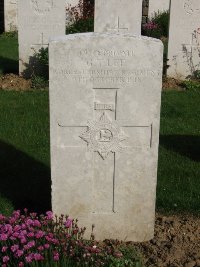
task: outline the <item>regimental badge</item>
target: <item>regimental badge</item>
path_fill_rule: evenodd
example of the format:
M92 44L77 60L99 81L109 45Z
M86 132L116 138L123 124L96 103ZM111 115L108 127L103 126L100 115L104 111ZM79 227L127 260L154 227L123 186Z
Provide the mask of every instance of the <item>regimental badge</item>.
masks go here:
M113 122L105 113L102 113L98 120L88 122L88 130L82 134L81 134L80 138L81 138L88 143L88 147L90 151L97 152L98 152L100 156L105 160L109 153L120 152L123 148L122 143L127 137L116 122L116 121Z

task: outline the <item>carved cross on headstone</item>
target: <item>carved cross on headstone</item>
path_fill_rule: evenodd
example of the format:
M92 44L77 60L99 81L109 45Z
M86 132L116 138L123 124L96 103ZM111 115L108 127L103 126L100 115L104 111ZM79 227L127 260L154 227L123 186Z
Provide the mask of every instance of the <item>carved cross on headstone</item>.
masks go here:
M92 153L99 153L99 160L106 161L108 157L113 157L113 171L111 176L113 186L112 191L112 210L109 212L118 212L115 208L115 184L116 176L115 178L116 166L116 153L123 153L124 150L138 148L138 144L133 145L130 141L135 137L127 134L127 129L132 129L132 135L136 134L138 129L142 132L144 131L148 131L147 138L148 139L145 146L150 149L152 145L152 133L153 125L135 125L130 122L123 122L118 120L117 116L118 88L93 88L94 90L103 91L115 91L115 95L112 103L100 103L98 100L98 106L95 98L94 100L94 107L100 107L94 109L97 113L94 120L89 122L85 125L63 125L60 123L57 125L62 128L81 129L79 128L88 129L85 131L80 131L79 137L84 140L87 144L88 150ZM126 141L126 145L122 144ZM113 108L107 108L109 107L115 107ZM113 117L113 119L110 118Z
M120 25L120 18L118 15L117 22L117 26L113 28L108 29L108 31L114 31L121 32L128 31L128 27L124 27Z

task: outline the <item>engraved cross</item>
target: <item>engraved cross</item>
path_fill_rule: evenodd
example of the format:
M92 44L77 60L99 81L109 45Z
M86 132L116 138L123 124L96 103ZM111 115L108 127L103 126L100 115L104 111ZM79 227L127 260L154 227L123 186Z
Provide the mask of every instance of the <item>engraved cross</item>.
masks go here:
M118 15L117 22L117 27L111 28L107 30L111 31L115 31L120 32L120 31L125 32L123 31L128 31L128 28L122 27L120 25L120 18Z

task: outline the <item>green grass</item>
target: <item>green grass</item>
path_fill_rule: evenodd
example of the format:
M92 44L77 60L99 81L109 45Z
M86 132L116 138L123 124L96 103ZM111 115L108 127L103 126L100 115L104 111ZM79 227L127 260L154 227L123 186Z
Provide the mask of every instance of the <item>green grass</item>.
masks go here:
M36 210L43 211L50 208L50 170L49 125L48 92L24 92L24 93L0 91L0 120L1 124L0 131L0 191L1 195L0 204L0 211L9 213L14 208L20 208L27 207L32 210ZM200 185L199 181L200 173L200 105L200 92L196 91L176 92L163 92L162 101L162 107L159 156L157 197L157 208L162 211L185 212L189 212L196 213L200 212Z
M26 207L32 210L42 211L50 209L50 183L49 134L49 122L48 99L48 92L28 92L24 93L0 91L0 211L8 213L13 209Z
M172 92L163 93L162 100L161 126L160 135L159 163L158 172L157 203L157 208L167 211L200 213L200 185L199 181L200 175L200 97L200 91L193 91L179 92L172 91Z
M3 74L11 72L14 73L18 73L18 44L17 37L13 36L9 36L8 34L4 34L0 35L0 74Z

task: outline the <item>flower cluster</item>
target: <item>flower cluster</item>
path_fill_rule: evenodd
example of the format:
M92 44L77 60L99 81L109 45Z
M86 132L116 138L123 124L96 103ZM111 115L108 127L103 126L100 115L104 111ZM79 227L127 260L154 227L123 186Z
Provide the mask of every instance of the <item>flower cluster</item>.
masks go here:
M3 267L17 266L15 267L34 266L70 266L79 266L79 264L87 266L107 266L109 259L120 259L124 256L117 247L105 242L100 244L94 240L93 234L91 234L91 240L88 241L83 239L85 228L79 228L77 224L77 220L72 220L67 216L61 215L60 217L54 216L52 212L50 211L45 214L40 216L35 213L28 213L25 208L23 215L20 211L14 211L11 217L6 217L0 214L0 265Z
M153 30L158 29L158 26L155 22L151 21L143 25L144 30Z

